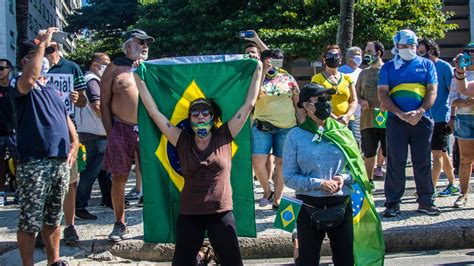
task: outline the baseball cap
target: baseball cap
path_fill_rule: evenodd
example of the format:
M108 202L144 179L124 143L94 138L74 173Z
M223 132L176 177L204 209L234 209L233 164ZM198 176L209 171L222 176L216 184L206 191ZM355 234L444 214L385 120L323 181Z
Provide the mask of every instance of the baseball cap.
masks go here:
M308 102L311 97L315 97L320 96L324 94L332 95L336 93L336 90L332 88L326 88L318 84L314 83L310 83L305 85L304 85L299 94L299 100L297 105L299 108L303 108L303 104L304 102Z
M154 42L155 40L154 38L148 35L147 34L145 31L138 29L132 29L125 33L122 38L124 40L122 41L127 41L129 39L133 37L143 40L151 40L151 42Z
M19 55L20 59L24 58L27 54L34 52L39 47L32 41L25 41L21 43L19 49Z

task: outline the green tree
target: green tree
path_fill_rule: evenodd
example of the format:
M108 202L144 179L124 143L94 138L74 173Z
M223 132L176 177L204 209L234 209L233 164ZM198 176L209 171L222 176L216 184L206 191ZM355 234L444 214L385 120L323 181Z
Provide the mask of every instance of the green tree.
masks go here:
M80 67L84 69L88 69L92 55L96 52L103 52L108 54L111 58L115 58L123 54L120 48L120 39L114 38L105 38L94 41L87 39L82 38L77 40L76 47L75 51L67 56L68 59L73 61L77 63Z
M66 31L71 32L79 32L86 28L89 30L94 32L96 38L111 37L120 37L123 31L136 22L138 18L138 4L137 0L89 0L88 4L77 10L76 10L66 18L69 24L66 28Z
M140 18L134 27L143 29L157 39L150 49L151 57L205 54L240 53L245 42L238 39L238 31L254 28L263 40L271 47L278 47L284 50L286 57L291 60L298 57L315 59L320 56L324 46L336 42L340 18L340 2L335 0L305 0L297 1L277 0L271 1L267 0L255 1L246 0L236 1L202 0L162 0L157 3L148 4L140 7ZM392 47L391 38L399 29L408 28L413 30L420 36L438 39L443 38L446 32L456 28L456 25L445 23L452 13L442 13L442 3L404 1L380 4L369 2L354 3L354 25L353 44L362 45L368 40L382 40L387 47Z

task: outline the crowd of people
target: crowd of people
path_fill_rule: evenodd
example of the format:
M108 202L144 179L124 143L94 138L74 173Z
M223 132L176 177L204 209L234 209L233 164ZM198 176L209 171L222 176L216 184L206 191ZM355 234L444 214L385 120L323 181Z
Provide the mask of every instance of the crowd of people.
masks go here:
M80 67L62 56L61 45L51 40L57 28L41 30L34 40L22 43L20 50L21 73L13 77L13 63L0 58L0 178L5 176L8 167L6 155L12 158L16 166L17 198L20 209L17 238L23 265L33 265L34 244L45 245L49 265L66 265L59 257L60 224L64 213L63 238L66 244L75 244L80 240L74 224L75 219L94 220L98 217L87 210L94 181L98 180L102 196L101 205L114 209L115 222L108 238L115 243L128 236L125 214L129 199L138 199L142 202L137 110L140 96L151 119L177 150L186 182L181 197L173 265L193 265L207 229L209 240L224 265L242 265L232 210L232 193L230 189L231 143L250 115L251 119L252 162L254 173L263 190L263 196L258 201L259 206L278 209L285 185L295 190L296 197L312 208L330 209L343 214L335 227L313 226L313 211L303 208L297 220L298 255L296 265L311 265L319 262L319 251L326 232L330 238L334 264L339 265L353 265L351 187L353 182L344 152L324 137L326 132L350 133L351 139L360 149L359 154L363 157L371 191L375 189L373 180L383 176L382 166L386 160L385 195L385 217L398 217L406 180L405 172L409 147L414 171L418 211L430 215L440 215L440 209L434 204L436 197L458 196L452 205L459 208L467 204L474 151L474 81L474 65L461 66L460 62L467 56L474 58L474 45L470 44L453 61L454 67L441 59L439 46L431 39L419 39L411 30L401 30L393 38L392 59L384 63L385 46L378 40L369 40L363 49L351 46L344 56L337 45L327 45L322 56L325 68L300 89L296 80L283 67L284 55L281 49L269 49L253 30L243 51L258 62L244 103L234 116L219 127L220 109L214 102L203 98L191 102L188 113L193 135L185 132L171 124L152 100L146 84L132 71L148 58L149 46L155 39L142 30L132 29L123 36L123 57L111 60L107 54L99 52L93 54L85 76ZM79 170L77 154L81 143L87 153L86 166ZM135 188L125 196L126 183L133 168L137 177ZM442 170L450 183L442 191L435 191ZM218 183L201 184L202 179L191 179L198 170ZM6 204L5 179L0 180L0 205ZM193 186L210 186L212 190L194 193ZM449 152L457 153L458 162L451 163ZM452 132L456 140L453 151L449 140ZM219 204L205 205L209 198L215 199ZM459 186L455 179L456 167L459 178Z

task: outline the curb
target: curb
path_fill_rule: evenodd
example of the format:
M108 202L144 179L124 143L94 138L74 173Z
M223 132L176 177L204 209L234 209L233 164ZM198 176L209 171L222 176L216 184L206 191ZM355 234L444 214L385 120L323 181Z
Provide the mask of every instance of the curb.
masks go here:
M384 235L387 253L409 251L429 250L436 249L438 250L472 248L474 245L474 226L457 228L449 227L436 228L430 227L425 228L403 229L391 229L384 231ZM265 236L258 238L239 238L242 259L287 258L293 256L293 247L290 234L276 237ZM162 244L146 243L140 240L126 240L113 245L110 250L113 255L127 259L136 260L161 261L171 261L173 256L173 244ZM320 255L325 256L331 255L329 241L325 240Z
M384 236L387 253L410 251L435 250L463 249L474 247L474 225L465 227L432 227L402 228L388 229L384 231ZM174 249L174 244L166 244L146 243L139 239L135 239L125 240L114 244L105 239L81 242L76 247L83 249L87 255L100 253L105 251L109 251L115 256L126 259L135 260L142 260L160 262L172 261ZM257 238L239 238L239 242L242 256L243 259L251 259L284 258L293 257L293 247L290 234L275 236L264 236ZM16 242L0 242L0 255L17 248ZM321 256L330 256L331 252L328 240L324 240L321 252Z

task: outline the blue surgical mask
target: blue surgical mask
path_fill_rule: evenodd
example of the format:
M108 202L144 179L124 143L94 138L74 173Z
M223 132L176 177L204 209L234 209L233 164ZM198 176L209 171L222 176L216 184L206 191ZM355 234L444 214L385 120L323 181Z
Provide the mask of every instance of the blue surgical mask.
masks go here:
M358 55L354 56L353 60L354 62L357 66L357 67L361 65L362 61L362 56Z

